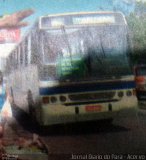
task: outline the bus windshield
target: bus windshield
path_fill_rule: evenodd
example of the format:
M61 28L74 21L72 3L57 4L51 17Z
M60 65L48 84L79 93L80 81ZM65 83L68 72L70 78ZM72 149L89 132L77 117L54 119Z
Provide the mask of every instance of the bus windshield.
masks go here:
M129 66L129 63L127 55L128 44L127 39L126 27L122 27L117 25L110 26L106 25L104 26L93 26L65 28L66 27L61 25L59 29L49 30L43 30L41 35L42 37L43 54L44 66L45 70L47 70L47 74L43 75L42 74L42 78L48 79L50 78L54 80L83 80L108 78L115 77L119 77L131 74L131 70Z

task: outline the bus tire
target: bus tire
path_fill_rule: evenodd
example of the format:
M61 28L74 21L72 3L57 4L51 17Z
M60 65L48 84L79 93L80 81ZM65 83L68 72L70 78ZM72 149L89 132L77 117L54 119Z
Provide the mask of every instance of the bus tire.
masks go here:
M35 117L35 115L34 102L31 90L28 90L27 96L28 106L28 110L29 114L33 121Z

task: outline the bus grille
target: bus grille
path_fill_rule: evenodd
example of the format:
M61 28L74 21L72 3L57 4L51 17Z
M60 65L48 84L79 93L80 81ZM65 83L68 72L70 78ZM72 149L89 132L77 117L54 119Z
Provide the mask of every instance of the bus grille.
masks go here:
M88 101L93 100L109 100L113 99L114 95L115 97L116 92L112 91L114 92L105 92L93 93L89 93L75 94L71 94L69 95L69 99L72 101L86 101L90 100Z

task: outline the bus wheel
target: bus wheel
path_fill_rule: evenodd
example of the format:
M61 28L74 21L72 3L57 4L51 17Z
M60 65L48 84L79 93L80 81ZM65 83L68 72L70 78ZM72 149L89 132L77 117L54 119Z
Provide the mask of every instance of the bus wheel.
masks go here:
M35 116L33 115L35 115L34 102L31 90L28 90L27 97L28 104L28 108L29 114L32 119L34 119Z

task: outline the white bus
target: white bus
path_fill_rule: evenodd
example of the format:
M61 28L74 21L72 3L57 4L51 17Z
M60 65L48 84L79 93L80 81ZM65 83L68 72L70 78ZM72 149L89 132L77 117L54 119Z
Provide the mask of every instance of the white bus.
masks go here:
M122 109L130 108L136 106L137 102L134 90L135 90L135 84L131 66L129 59L130 50L127 25L125 18L122 13L114 12L81 12L75 13L57 14L40 17L37 23L32 27L30 31L15 48L8 57L6 71L9 81L9 86L16 105L28 112L42 125L49 125L63 123L101 119L109 118Z

